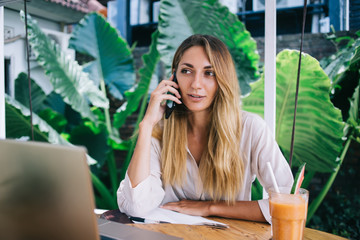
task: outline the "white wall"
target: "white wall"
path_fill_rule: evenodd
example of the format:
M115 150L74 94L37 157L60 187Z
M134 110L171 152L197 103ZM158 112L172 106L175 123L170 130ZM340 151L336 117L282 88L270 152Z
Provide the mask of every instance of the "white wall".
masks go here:
M25 35L25 26L23 21L21 20L19 12L10 9L4 8L4 27L12 30L13 34L12 38L13 37L20 36L20 38L12 42L6 43L5 40L4 49L4 57L11 60L10 69L10 82L9 86L10 90L10 95L14 97L14 81L17 77L19 73L23 72L27 72L26 54ZM59 23L53 22L48 20L42 19L32 16L33 19L37 20L39 26L44 29L48 29L56 31L60 31L61 27ZM30 61L31 77L36 76L38 77L33 79L35 80L40 78L47 79L39 68L35 60ZM48 81L42 81L37 83L47 92L51 91L51 86Z
M5 123L5 98L4 94L5 90L4 73L3 68L4 70L4 61L0 61L0 139L5 139L6 134L5 131L6 130ZM4 54L3 48L4 46L4 27L3 29L4 21L4 7L0 5L0 59L2 59Z
M223 5L228 7L229 11L235 14L239 11L238 6L240 1L236 0L219 0L219 2Z

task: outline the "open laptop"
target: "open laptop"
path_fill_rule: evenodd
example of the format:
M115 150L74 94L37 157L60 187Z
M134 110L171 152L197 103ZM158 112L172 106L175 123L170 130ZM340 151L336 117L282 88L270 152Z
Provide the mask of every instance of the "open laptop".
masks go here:
M86 149L79 147L71 147L35 142L23 142L12 140L0 140L0 239L9 240L84 240L114 239L165 239L181 239L175 237L97 218L94 212L94 200L88 165L86 161Z

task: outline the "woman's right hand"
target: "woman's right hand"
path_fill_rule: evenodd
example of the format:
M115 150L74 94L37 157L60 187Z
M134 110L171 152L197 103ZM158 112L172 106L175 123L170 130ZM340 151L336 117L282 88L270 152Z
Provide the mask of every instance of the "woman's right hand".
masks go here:
M174 101L179 104L183 103L179 100L181 96L178 90L179 86L173 80L174 74L167 80L162 80L156 88L151 94L150 99L144 118L142 122L146 122L152 126L155 126L162 118L164 114L166 105L166 100ZM168 94L168 92L172 93L175 95Z

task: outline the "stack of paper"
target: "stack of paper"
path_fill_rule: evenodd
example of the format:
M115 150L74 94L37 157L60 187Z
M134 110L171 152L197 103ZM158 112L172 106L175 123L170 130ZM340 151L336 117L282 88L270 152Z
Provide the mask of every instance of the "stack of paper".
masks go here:
M143 220L141 221L136 221L136 218L132 219L135 223L157 223L155 222L161 223L165 222L175 224L199 225L203 225L228 228L228 225L223 223L207 219L203 217L197 216L193 216L185 214L180 213L173 211L161 208L157 208L145 216L142 216L142 218L137 218Z

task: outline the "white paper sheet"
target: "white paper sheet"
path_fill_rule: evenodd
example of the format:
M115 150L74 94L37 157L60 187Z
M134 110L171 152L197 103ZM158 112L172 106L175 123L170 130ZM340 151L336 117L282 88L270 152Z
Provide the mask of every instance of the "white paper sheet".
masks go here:
M184 214L169 210L161 208L157 208L145 216L141 216L145 221L146 222L144 223L149 222L149 223L158 221L159 222L166 222L174 224L200 225L204 225L218 227L223 227L228 228L228 225L223 223L207 219L203 217Z

